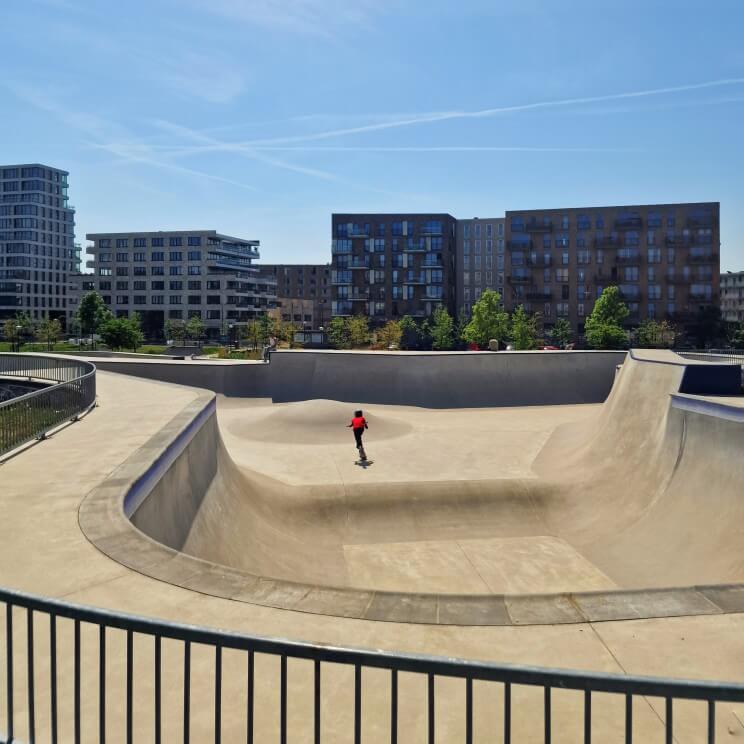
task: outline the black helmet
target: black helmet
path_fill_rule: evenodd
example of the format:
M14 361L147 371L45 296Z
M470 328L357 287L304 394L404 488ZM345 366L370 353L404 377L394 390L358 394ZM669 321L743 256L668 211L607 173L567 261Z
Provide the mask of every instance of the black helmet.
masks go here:
M356 417L360 417L363 415L363 411L361 410L357 410L354 412L354 416Z

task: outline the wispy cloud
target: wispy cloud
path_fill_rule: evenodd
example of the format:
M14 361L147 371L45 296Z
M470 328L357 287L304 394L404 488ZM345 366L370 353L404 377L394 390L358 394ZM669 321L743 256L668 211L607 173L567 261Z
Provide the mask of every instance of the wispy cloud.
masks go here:
M186 0L191 6L204 11L233 21L277 31L325 36L329 36L340 26L355 25L364 30L373 18L383 10L386 4L383 0L289 0L207 0Z
M141 164L182 174L224 183L251 191L258 191L255 186L236 181L214 174L181 166L155 156L149 145L141 142L133 142L130 134L123 127L92 114L71 109L61 104L50 96L27 85L5 84L6 88L12 92L17 98L38 109L47 112L72 129L82 133L96 141L96 147L120 158L125 162ZM111 140L117 140L117 144L111 144Z

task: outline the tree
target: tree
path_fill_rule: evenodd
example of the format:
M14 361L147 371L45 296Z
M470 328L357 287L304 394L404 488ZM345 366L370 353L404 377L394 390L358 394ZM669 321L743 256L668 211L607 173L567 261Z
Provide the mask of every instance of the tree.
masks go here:
M444 306L439 306L433 311L432 321L430 325L432 340L432 348L436 350L452 350L454 343L454 321Z
M628 308L621 299L619 289L615 286L610 286L605 288L595 303L591 314L585 321L585 334L587 342L594 349L612 349L626 347L628 341L627 334L623 329L622 324L629 314Z
M18 352L20 351L21 339L25 336L30 334L33 330L33 323L29 315L19 312L14 317L6 319L3 324L3 334L5 338L15 344Z
M255 350L259 347L261 339L261 329L259 323L258 324L255 319L251 321L250 325L246 325L242 327L242 337L251 343L251 349Z
M501 307L501 295L494 290L486 289L476 303L473 305L471 319L465 327L463 333L463 338L467 341L476 344L481 347L485 347L492 338L501 341L507 338L509 330L509 316Z
M113 318L111 313L106 306L100 294L95 291L92 291L85 294L80 301L76 315L82 334L90 336L91 343L93 343L93 337L104 323Z
M257 332L258 340L262 346L268 345L268 338L272 335L273 329L273 320L265 311L258 319L258 328Z
M401 341L400 339L401 348L406 349L417 348L420 342L420 333L419 328L415 320L409 315L404 315L399 322L399 326L401 331Z
M179 319L170 319L165 322L164 329L164 333L167 340L173 340L176 345L183 346L185 342L186 332L186 327L184 321Z
M464 330L468 323L468 318L463 308L461 308L456 319L454 331L455 341L455 348L463 349L464 345Z
M568 319L562 317L557 319L550 333L550 336L557 345L562 348L566 348L571 341L573 334L572 328Z
M347 320L347 324L349 340L352 347L358 347L369 343L369 332L368 319L366 316L359 315L351 317Z
M47 318L42 320L35 332L37 339L42 342L47 344L47 350L51 351L54 344L60 339L62 332L62 326L60 320L56 318Z
M197 315L192 315L188 320L185 327L187 337L198 342L204 336L205 330L205 325L201 318Z
M402 336L402 331L400 322L393 320L387 322L384 326L377 331L377 341L386 349L393 347L400 347Z
M705 348L722 336L723 332L720 308L712 305L706 305L699 308L696 314L692 327L692 334L695 338L698 348Z
M509 336L516 350L529 350L536 348L537 326L537 321L536 316L527 314L523 305L519 305L514 312L511 319L510 334Z
M744 348L744 321L733 328L730 339L730 343L733 348L740 349Z
M666 320L659 322L653 319L645 319L635 330L634 337L634 343L639 346L646 347L672 347L677 336L675 330Z
M132 318L122 317L117 318L111 317L100 326L99 331L101 337L106 345L113 350L118 350L123 348L127 348L135 351L142 343L144 337L140 327L140 318L135 314Z
M327 331L329 340L332 346L337 349L347 349L351 347L347 322L343 317L337 316L333 316L329 324Z

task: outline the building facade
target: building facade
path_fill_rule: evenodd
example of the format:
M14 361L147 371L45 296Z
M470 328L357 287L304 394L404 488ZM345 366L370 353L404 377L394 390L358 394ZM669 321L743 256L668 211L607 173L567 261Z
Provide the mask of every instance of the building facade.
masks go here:
M86 291L97 290L109 308L116 316L127 316L136 311L141 316L144 333L149 338L161 338L166 320L187 320L194 315L203 319L208 337L227 336L229 326L245 325L276 305L276 282L270 277L260 277L253 262L259 258L259 241L236 238L218 233L214 230L189 231L96 233L85 236L93 243L87 250L93 257L87 264L94 273L75 276L71 283L73 310Z
M457 312L469 316L473 304L478 301L484 289L496 290L504 297L505 217L493 218L457 220L456 291L456 302Z
M529 312L538 312L548 328L559 318L566 317L577 334L583 334L585 318L591 313L595 301L606 286L617 285L630 311L626 324L630 328L646 318L669 320L683 326L692 322L701 308L719 303L720 236L719 227L720 204L716 203L674 204L512 211L506 212L503 261L505 310L512 311L520 304Z
M259 269L259 276L273 278L277 287L277 310L275 314L279 319L300 324L309 329L323 327L331 318L331 268L329 264L320 265L274 264L260 264Z
M407 315L419 318L429 317L437 306L445 306L451 314L455 311L454 265L456 236L456 221L450 214L332 214L332 254L331 275L333 316L366 315L376 324Z
M737 323L744 322L744 271L734 272L730 272L720 273L720 285L721 305L722 319L728 322Z
M40 164L0 165L0 318L12 317L18 313L25 313L36 321L46 318L59 318L64 324L69 311L67 291L69 274L73 271L75 262L74 239L75 212L68 202L68 172Z

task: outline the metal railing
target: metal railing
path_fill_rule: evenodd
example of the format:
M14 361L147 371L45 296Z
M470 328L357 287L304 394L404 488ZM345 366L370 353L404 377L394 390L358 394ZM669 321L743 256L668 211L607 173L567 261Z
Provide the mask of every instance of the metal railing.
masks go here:
M40 355L12 354L2 353L0 357L0 377L50 382L49 386L0 403L0 456L33 439L42 439L49 430L67 421L72 420L95 404L96 395L95 366L88 362Z
M721 364L744 365L744 349L704 349L699 350L695 349L682 351L675 352L684 358L700 361L704 361Z
M634 726L634 699L647 696L664 700L665 715L653 724L664 728L667 743L673 741L675 701L702 701L706 706L698 741L715 742L716 702L744 702L744 685L521 667L458 659L328 646L240 634L160 621L35 597L14 591L0 590L0 604L5 604L4 621L5 741L78 741L83 729L103 743L107 736L132 742L135 730L150 729L146 740L163 741L164 721L171 730L176 719L181 739L220 742L226 729L246 742L269 741L287 742L290 714L294 733L300 725L303 741L323 742L323 720L330 720L337 741L340 723L347 719L349 729L343 740L361 744L365 701L383 691L386 725L375 738L396 742L408 740L400 710L414 705L425 722L429 744L437 742L436 721L446 707L461 723L465 744L474 742L474 720L482 703L491 711L499 700L502 720L500 741L512 743L516 717L541 715L544 742L552 741L554 706L566 702L562 690L583 693L574 700L576 741L592 742L593 709L608 702L601 692L621 696L612 700L623 712L625 742L647 739ZM446 679L463 681L461 694L450 688L437 702L436 689ZM426 690L425 695L411 694L410 675L416 675ZM480 691L475 705L474 682L492 684L487 698ZM523 686L541 691L528 707ZM348 685L338 686L340 669L349 670ZM563 705L555 719L567 724ZM377 706L366 715L379 719L380 710ZM236 675L243 684L239 695L234 684ZM375 679L363 685L363 671ZM386 679L370 669L390 672ZM67 737L61 729L62 723L72 730ZM236 724L236 706L240 712L240 730Z

